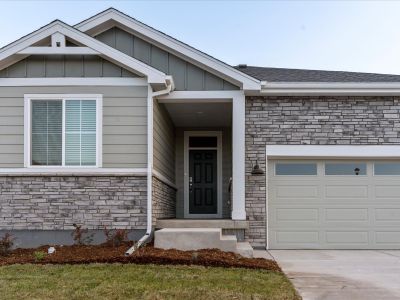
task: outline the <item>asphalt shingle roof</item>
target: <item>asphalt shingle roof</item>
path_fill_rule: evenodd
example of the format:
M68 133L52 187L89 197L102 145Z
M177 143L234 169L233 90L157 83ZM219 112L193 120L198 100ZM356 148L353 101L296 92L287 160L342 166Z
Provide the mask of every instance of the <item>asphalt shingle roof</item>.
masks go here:
M249 75L262 81L275 82L400 82L400 75L383 74L350 72L340 71L330 71L314 70L296 69L276 68L249 66L239 66L234 67L244 73Z

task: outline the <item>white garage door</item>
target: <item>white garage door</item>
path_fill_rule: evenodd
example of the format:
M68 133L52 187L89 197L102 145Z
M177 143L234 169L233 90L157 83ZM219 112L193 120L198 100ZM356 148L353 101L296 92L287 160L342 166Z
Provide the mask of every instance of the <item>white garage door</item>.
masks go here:
M390 161L295 161L287 160L285 161L269 161L268 174L268 245L270 249L400 249L400 161Z

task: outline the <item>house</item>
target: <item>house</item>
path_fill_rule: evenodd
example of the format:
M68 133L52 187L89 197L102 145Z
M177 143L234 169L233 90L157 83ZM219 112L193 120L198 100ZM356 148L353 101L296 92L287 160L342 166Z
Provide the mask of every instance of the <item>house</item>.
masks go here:
M136 20L114 9L108 9L74 26L57 20L0 49L0 232L11 231L18 239L19 246L70 242L74 223L91 230L99 241L103 227L130 229L132 238L144 241L156 230L156 245L163 247L197 248L218 247L225 250L249 251L253 248L288 249L400 249L400 76L392 75L253 67L244 65L233 67Z

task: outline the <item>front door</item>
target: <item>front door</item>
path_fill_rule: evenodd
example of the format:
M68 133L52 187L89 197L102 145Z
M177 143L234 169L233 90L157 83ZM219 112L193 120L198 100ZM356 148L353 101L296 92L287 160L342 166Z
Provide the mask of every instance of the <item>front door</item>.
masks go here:
M189 150L189 214L217 214L218 207L217 202L218 195L217 190L217 150Z

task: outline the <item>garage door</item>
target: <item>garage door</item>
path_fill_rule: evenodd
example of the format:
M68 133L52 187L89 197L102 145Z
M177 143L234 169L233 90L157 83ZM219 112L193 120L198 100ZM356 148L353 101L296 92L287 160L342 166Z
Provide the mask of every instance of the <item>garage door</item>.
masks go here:
M394 161L300 161L282 160L280 161L270 161L268 167L268 245L270 249L400 249L400 161Z

